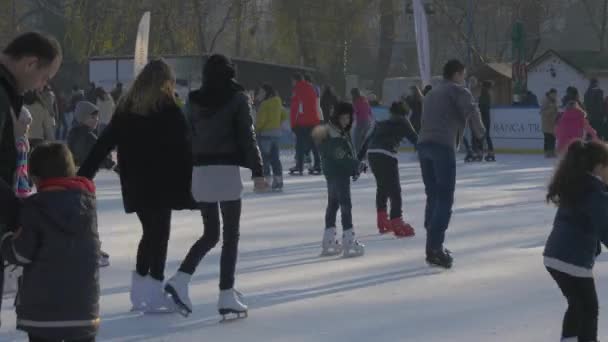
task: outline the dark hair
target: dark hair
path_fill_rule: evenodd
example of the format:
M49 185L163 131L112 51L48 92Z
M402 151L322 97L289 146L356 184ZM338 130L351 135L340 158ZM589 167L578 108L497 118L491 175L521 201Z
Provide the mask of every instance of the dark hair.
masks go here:
M547 94L551 94L552 93L556 94L557 92L558 91L554 88L551 88Z
M265 91L266 95L264 99L265 100L269 99L276 96L276 92L274 88L269 84L265 84L267 83L264 84L260 87Z
M313 78L311 74L307 73L304 75L304 79L309 82L311 83L313 82Z
M592 86L596 86L600 83L599 82L597 78L591 78L590 81L590 85Z
M493 86L493 82L489 80L487 80L482 82L482 89L491 89Z
M433 89L432 85L428 85L424 87L423 94L425 96Z
M451 80L457 72L458 73L463 72L465 69L465 65L457 59L452 59L454 60L449 60L445 65L443 71L443 75L444 79L446 79Z
M352 88L351 91L351 95L353 100L360 98L362 95L359 88Z
M303 81L304 79L303 75L300 73L295 73L292 75L292 79L296 81Z
M97 87L95 90L95 95L97 99L103 101L107 99L108 94L105 90L105 89L101 87Z
M57 143L43 143L35 148L31 154L29 162L29 171L31 176L43 180L53 178L57 178L74 177L76 174L76 169L72 154L69 149L65 144Z
M40 97L38 92L36 91L28 91L24 94L23 99L24 104L29 106L32 105L40 100Z
M236 77L236 67L228 57L220 54L216 54L209 57L206 62L204 66L203 73L203 81L206 86L224 86L224 83L228 82Z
M15 60L21 59L25 57L36 57L40 60L39 65L41 67L46 67L58 58L62 56L62 52L59 42L53 37L36 32L28 32L18 36L9 43L3 51L4 54Z
M558 205L575 206L580 199L588 190L586 186L585 180L597 165L608 166L608 145L602 142L593 141L589 142L584 142L581 140L576 140L570 144L565 155L557 168L549 185L546 201Z
M396 101L391 104L389 111L389 112L394 115L402 116L406 116L409 111L409 109L406 103L401 101Z
M330 122L334 125L339 127L345 131L349 132L352 126L353 120L354 108L352 104L348 102L338 102L334 107L334 111L330 118ZM344 128L340 127L339 122L339 118L343 115L350 115L350 122L348 126Z

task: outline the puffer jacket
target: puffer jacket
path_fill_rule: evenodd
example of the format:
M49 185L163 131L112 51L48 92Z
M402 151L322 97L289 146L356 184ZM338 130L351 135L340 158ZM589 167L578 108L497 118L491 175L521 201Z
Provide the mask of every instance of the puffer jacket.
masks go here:
M314 127L320 124L320 118L318 97L315 88L309 83L305 81L299 81L294 88L290 108L291 108L290 112L291 128L300 127Z
M287 120L287 113L282 104L280 97L275 96L262 102L256 116L256 132L262 136L281 136L281 123Z
M593 139L597 139L597 133L591 126L586 117L586 113L580 109L576 108L572 108L565 111L558 121L555 131L555 133L557 140L557 150L561 153L565 152L565 151L572 141L585 138L585 134L590 134Z
M39 187L39 192L25 200L21 209L20 218L21 230L15 234L7 233L2 238L2 249L3 255L9 263L23 265L23 274L20 282L16 301L17 323L18 329L48 340L77 340L90 338L96 335L100 323L99 312L99 298L100 294L98 262L100 247L97 226L95 187L88 179L76 178L51 179L43 182Z
M359 168L360 162L357 158L349 131L340 129L332 123L319 126L314 129L312 135L315 142L319 147L322 163L323 173L327 179L351 177L357 174Z
M194 166L224 165L235 165L244 167L252 170L253 177L263 177L263 166L260 152L258 148L251 113L251 105L249 97L242 91L237 92L229 102L219 108L214 108L203 105L201 89L190 93L186 111L190 124L192 139L192 150Z
M371 135L369 146L368 153L381 153L396 158L401 141L406 137L414 146L417 143L418 137L411 123L406 117L397 115L391 115L388 120L381 121L377 123Z
M15 78L4 66L0 64L0 178L11 188L13 184L16 167L17 153L15 141L14 127L12 118L12 114L18 116L21 111L23 100L22 96L18 92Z
M583 198L579 199L575 207L560 205L556 214L552 230L547 241L543 255L547 265L547 257L565 264L589 270L593 268L596 257L601 251L601 243L608 246L608 186L599 179L589 175L584 185L585 189Z

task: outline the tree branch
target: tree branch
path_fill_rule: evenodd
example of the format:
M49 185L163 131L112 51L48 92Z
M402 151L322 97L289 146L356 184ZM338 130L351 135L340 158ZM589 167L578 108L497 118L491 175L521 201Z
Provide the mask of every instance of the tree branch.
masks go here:
M232 3L228 9L226 14L219 29L218 30L215 34L211 42L211 44L209 48L209 52L212 53L214 50L216 43L217 40L226 28L229 21L231 17L232 12L234 8L234 2L232 2Z

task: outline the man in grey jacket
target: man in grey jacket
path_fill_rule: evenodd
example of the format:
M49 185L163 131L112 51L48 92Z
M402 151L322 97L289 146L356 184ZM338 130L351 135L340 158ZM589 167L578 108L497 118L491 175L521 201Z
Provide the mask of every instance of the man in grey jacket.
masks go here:
M459 60L450 60L444 67L444 80L425 97L424 102L421 127L417 147L427 199L424 224L427 231L426 256L427 263L446 268L451 268L453 259L448 250L444 248L445 232L448 227L451 216L454 198L456 171L456 163L455 154L467 122L469 122L474 133L479 139L484 137L485 131L477 104L470 91L464 87L465 75L465 66Z

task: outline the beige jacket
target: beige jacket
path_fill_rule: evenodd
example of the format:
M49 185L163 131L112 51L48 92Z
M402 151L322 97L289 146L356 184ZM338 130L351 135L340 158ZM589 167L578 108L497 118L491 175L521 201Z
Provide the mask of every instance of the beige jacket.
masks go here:
M555 128L558 115L558 110L559 112L557 101L549 98L545 97L541 107L541 113L540 111L542 126L543 133L550 134L555 134Z
M32 117L32 123L30 127L29 139L40 139L46 141L53 141L55 138L54 130L55 132L55 123L53 118L46 107L37 101L34 104L26 106L30 112Z

